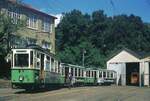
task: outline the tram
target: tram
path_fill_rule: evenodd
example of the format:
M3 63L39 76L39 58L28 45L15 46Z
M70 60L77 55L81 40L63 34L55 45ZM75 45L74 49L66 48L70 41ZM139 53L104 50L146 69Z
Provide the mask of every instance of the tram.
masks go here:
M75 65L63 63L60 63L57 58L46 50L39 47L32 47L34 46L22 49L12 49L12 59L11 74L11 78L12 88L22 88L27 89L43 87L52 86L63 86L67 84L69 82L68 78L69 72L72 76L72 81L74 85L89 85L87 84L93 85L109 83L110 84L115 83L116 75L116 73L117 72L104 69L100 69L86 68L82 66Z

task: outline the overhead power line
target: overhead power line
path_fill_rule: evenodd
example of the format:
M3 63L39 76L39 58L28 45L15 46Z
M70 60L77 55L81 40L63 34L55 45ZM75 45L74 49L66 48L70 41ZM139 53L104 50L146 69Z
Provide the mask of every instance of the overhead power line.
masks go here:
M116 9L115 5L113 0L110 0L110 3L112 7L113 11L113 15L115 15Z

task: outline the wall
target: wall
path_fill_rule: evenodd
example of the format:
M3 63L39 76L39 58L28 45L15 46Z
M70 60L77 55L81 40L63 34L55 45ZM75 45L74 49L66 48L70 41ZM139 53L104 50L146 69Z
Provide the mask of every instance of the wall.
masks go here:
M115 63L109 64L108 62L107 67L108 70L113 70L117 72L117 77L116 84L119 85L126 85L126 72L125 74L126 69L124 68L126 68L125 63Z
M42 29L42 21L45 16L40 14L38 14L29 10L30 9L27 9L21 6L17 7L15 7L15 8L20 10L22 18L22 20L27 20L27 15L33 14L37 14L36 15L38 19L38 28L37 30L25 27L15 33L13 33L13 35L20 36L20 38L27 39L25 38L29 38L36 39L37 41L37 45L43 46L42 45L43 40L45 42L47 42L51 44L52 48L50 52L55 54L55 29L54 25L55 26L54 22L55 18L51 17L48 18L50 18L50 22L48 22L52 24L52 29L53 29L51 33L49 32L43 32ZM3 7L2 12L6 12L7 14L7 9L10 7L14 7L14 5L5 3L3 6L1 4L0 6Z

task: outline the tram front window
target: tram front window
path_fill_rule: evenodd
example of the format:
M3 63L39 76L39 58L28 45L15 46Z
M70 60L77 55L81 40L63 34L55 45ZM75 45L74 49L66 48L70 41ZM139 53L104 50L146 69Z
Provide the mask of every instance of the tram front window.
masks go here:
M14 59L14 66L17 67L28 67L29 65L29 55L27 54L15 54Z

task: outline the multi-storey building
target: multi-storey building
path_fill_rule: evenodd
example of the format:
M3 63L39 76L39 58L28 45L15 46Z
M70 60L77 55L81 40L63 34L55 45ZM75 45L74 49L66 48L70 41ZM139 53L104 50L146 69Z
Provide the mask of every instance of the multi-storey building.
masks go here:
M17 7L16 5L16 1L14 0L3 0L6 2L2 2L0 5L0 11L5 13L10 17L12 18L13 22L13 23L17 23L18 20L24 20L26 24L26 27L21 29L16 32L11 34L10 43L11 43L11 47L19 48L24 47L30 44L35 44L47 49L49 49L51 53L55 53L55 26L54 24L56 17L45 13L40 11L36 9L31 7L31 6L21 3L17 3Z

